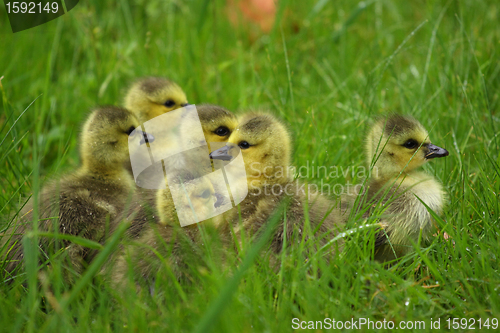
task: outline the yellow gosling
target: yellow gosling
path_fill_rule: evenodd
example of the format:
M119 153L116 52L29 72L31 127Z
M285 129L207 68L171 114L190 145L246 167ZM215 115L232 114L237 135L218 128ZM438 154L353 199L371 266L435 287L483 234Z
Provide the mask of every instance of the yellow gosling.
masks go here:
M433 230L432 216L422 202L438 214L442 213L446 198L446 194L442 186L433 176L417 169L433 158L448 156L448 151L431 143L427 131L417 120L409 116L391 115L386 118L380 119L375 123L367 138L366 149L369 164L374 166L367 194L370 201L383 205L384 215L381 222L385 229L380 235L385 244L376 249L376 259L380 261L387 261L402 256L413 249L412 243L417 243L420 233L424 242L428 242Z
M129 135L134 134L131 141L138 146L146 141L141 130L134 131L139 125L137 118L130 112L124 109L110 106L97 108L89 116L83 127L80 141L82 166L74 172L49 182L42 188L38 204L38 230L45 232L57 232L70 235L76 235L99 242L104 237L107 218L113 219L121 213L135 187L132 179L122 165L129 157ZM32 226L33 214L33 198L21 212L22 218L6 232L6 238L12 247L6 257L8 262L5 269L11 274L23 260L24 256L20 240ZM81 272L86 263L90 261L94 252L82 246L60 239L59 244L65 249L73 267L77 272ZM43 237L39 240L41 250L46 251L56 242L52 237ZM154 139L149 137L149 142Z

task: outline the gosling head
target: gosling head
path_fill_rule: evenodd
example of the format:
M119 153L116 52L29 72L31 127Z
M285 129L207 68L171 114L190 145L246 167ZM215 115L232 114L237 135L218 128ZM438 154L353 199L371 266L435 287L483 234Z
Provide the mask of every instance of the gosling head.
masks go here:
M192 179L179 177L169 182L168 189L158 190L157 195L156 202L161 223L168 224L178 220L182 226L184 226L205 220L211 217L215 211L215 205L217 201L216 193L212 184L206 177ZM185 173L184 176L190 176Z
M385 179L397 176L401 173L406 174L421 166L429 160L434 158L448 156L448 151L431 143L426 130L417 120L410 116L405 116L394 114L386 118L379 119L374 125L367 138L366 149L369 165L375 161L374 168L375 166L374 176Z
M146 134L139 129L135 130L139 126L139 122L133 113L125 109L113 106L108 106L104 107L100 107L92 111L84 125L81 134L81 154L83 167L91 171L99 170L103 172L122 171L123 167L123 163L129 159L129 135L137 136L137 145L143 144L147 141L152 142L155 138Z
M211 153L210 158L215 159L230 161L238 155L240 150L245 164L247 178L247 182L250 188L254 188L283 183L289 180L288 175L288 170L290 162L291 148L291 142L290 135L285 125L273 116L266 114L249 114L242 118L239 125L229 137L227 145Z
M183 140L186 140L186 146L196 146L205 145L205 141L210 147L210 143L219 142L226 142L238 124L237 118L229 111L222 107L208 104L204 104L196 106L198 116L204 135L204 139L196 135L192 135L199 126L198 122L190 120L181 121L180 131L183 137ZM198 140L201 142L192 142Z
M126 108L134 112L139 120L143 123L155 117L171 111L189 105L185 94L181 87L174 82L164 78L158 77L147 77L136 81L129 89L126 95L124 104Z
M231 134L237 126L238 124L237 118L229 111L222 107L208 104L203 104L198 106L197 105L198 114L204 134L206 142L226 142Z

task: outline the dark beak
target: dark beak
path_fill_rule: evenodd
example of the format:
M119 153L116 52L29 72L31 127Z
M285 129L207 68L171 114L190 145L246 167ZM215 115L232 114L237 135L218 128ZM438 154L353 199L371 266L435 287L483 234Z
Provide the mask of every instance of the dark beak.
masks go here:
M192 105L188 103L184 103L180 105L182 106L180 107L185 107L190 105Z
M229 154L229 152L231 148L232 147L227 145L214 151L209 155L211 159L222 160L227 161L231 161L233 158L234 157Z
M140 131L142 136L140 141L139 144L140 145L147 143L150 143L154 141L155 140L154 136L145 132Z
M427 146L428 152L425 156L426 159L430 159L435 158L448 156L449 154L449 152L445 149L437 146L433 144L430 144Z

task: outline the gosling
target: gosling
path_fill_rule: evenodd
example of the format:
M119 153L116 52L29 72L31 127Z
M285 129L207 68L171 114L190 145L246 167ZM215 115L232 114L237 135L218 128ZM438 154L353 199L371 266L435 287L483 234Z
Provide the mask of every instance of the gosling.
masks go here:
M123 166L124 162L129 158L129 139L135 147L147 141L153 141L152 137L136 129L140 123L132 113L125 109L110 106L95 109L89 116L83 127L80 140L81 166L78 170L48 183L42 188L38 205L38 230L44 232L57 232L69 235L76 235L99 242L105 235L107 218L114 219L122 212L135 188L133 180ZM23 259L21 239L32 226L33 214L33 198L21 212L22 218L6 232L4 238L8 240L10 250L6 255L6 271L10 273L14 272ZM63 240L60 243L66 250L74 271L81 273L86 263L90 261L94 252L82 246ZM48 251L54 244L54 238L48 237L39 239L41 250Z
M241 153L244 161L246 174L246 184L249 190L248 195L239 205L239 210L235 208L224 214L224 219L229 223L224 223L220 226L222 234L231 235L230 228L234 231L236 243L244 235L252 237L264 228L275 214L286 213L286 225L282 222L277 226L271 239L270 251L275 254L279 254L283 248L283 243L287 241L289 246L300 242L306 229L306 208L311 231L315 230L315 238L321 247L326 246L327 251L324 255L332 255L343 247L342 239L335 243L331 241L342 230L348 216L347 211L340 202L335 202L318 193L312 187L301 183L293 178L290 166L291 148L291 140L290 135L284 124L270 114L247 114L240 119L240 123L228 140L227 145L211 153L211 158L215 160L229 161L233 160ZM285 203L285 212L277 211ZM309 247L307 255L311 254L314 250ZM276 266L279 261L275 261L270 264ZM305 238L308 242L312 244L312 239ZM273 256L272 260L278 260L278 256ZM285 216L281 214L283 222Z
M404 255L413 249L412 243L417 243L421 234L423 242L428 242L433 232L433 224L431 215L425 204L438 215L442 213L446 198L446 194L441 184L431 175L417 169L431 159L448 156L447 150L432 144L424 127L413 117L393 114L386 118L380 119L375 123L368 136L366 144L366 153L369 165L374 166L367 193L368 200L376 207L380 205L385 210L381 223L384 228L377 243L385 243L376 248L375 259L382 262L389 261Z
M199 228L206 228L215 212L217 199L212 183L205 177L192 179L188 171L179 176L170 182L170 188L174 187L176 190L172 191L168 188L159 190L153 195L149 195L149 205L142 205L132 219L132 223L128 235L136 244L127 245L118 253L105 270L111 270L111 282L118 286L123 286L126 281L127 272L132 269L135 282L140 285L144 283L151 285L164 265L162 259L166 260L176 280L189 280L188 267L195 265L203 265ZM181 228L181 221L199 222L207 219L201 225L193 224ZM141 225L140 229L136 229Z
M216 209L221 209L229 203L220 193L225 191L225 183L212 178L213 182L207 185L207 180L193 180L212 172L211 164L206 165L203 156L211 162L207 154L211 151L210 147L226 141L237 125L237 119L231 112L222 107L208 104L197 105L198 114L204 138L201 142L188 142L192 136L188 135L193 129L190 122L181 122L180 134L182 147L191 146L199 147L191 150L182 160L182 167L173 169L177 183L181 176L188 181L188 186L192 186L191 200L196 206L212 207L203 202L203 196L197 196L194 192L207 194L206 189L212 193L216 188L220 191L209 195L211 199L215 194L215 203ZM175 213L173 203L168 197L169 193L167 181L163 176L160 180L165 182L166 188L157 191L142 189L138 189L133 203L125 216L135 214L132 220L131 226L127 232L129 239L136 240L141 239L141 244L153 239L153 230L159 229L161 234L165 240L172 239L171 235L163 234L178 229L178 219ZM125 268L123 258L117 261L122 264L116 265L114 280L123 275ZM182 228L183 234L189 234L192 239L196 238L197 232L193 229L197 226L190 226ZM121 217L114 222L115 227L120 221ZM214 218L214 221L222 222L220 218ZM145 267L150 271L152 263ZM172 164L171 161L165 161L165 165ZM168 226L162 226L168 221ZM205 212L205 216L209 215L209 212ZM185 214L188 210L182 209ZM207 150L205 144L209 144ZM175 180L173 186L177 186ZM141 250L134 250L135 253ZM205 192L200 190L205 188ZM169 160L175 159L171 157Z

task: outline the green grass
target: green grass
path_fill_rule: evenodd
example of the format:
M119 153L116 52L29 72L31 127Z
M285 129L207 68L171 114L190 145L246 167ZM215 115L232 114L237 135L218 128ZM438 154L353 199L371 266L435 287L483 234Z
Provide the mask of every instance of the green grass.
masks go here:
M65 282L63 272L64 262L55 259L50 270L37 277L35 250L27 259L27 272L9 284L0 284L0 331L157 331L279 332L292 330L292 318L309 321L331 318L345 321L360 318L375 320L424 320L428 330L430 321L440 318L442 329L447 318L500 318L500 203L500 120L499 116L500 57L500 5L494 1L371 1L357 3L350 1L279 1L278 21L268 36L250 35L246 29L233 29L226 18L223 1L134 1L82 1L67 15L41 26L12 35L4 8L0 10L0 68L2 101L0 120L0 213L3 225L9 222L31 194L38 191L46 179L78 167L78 135L82 121L94 105L120 103L127 84L134 78L150 74L169 77L180 83L192 103L213 102L239 113L247 109L264 109L285 119L294 136L294 164L355 167L364 165L363 139L372 117L392 110L414 115L429 131L432 142L449 150L451 156L430 162L425 168L443 183L450 198L442 219L438 219L440 234L433 243L388 269L371 260L370 237L360 232L350 235L343 253L327 262L318 255L305 264L299 251L284 259L278 273L266 268L264 253L249 243L231 265L221 266L209 261L209 271L193 268L194 282L174 288L167 278L156 283L157 294L137 293L132 284L128 293L119 293L93 275L100 267L92 266L72 287ZM350 175L325 180L330 184L362 181ZM111 251L115 243L106 244L102 253ZM311 273L319 268L320 276ZM310 177L313 183L322 179ZM445 231L451 239L442 238Z

